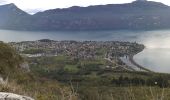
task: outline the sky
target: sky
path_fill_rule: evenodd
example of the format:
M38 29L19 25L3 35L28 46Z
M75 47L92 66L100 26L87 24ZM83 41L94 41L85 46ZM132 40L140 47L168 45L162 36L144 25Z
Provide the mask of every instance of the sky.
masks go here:
M29 13L34 13L40 11L46 10L48 9L61 8L65 8L73 6L83 6L96 5L112 4L129 3L135 0L0 0L0 5L11 3L15 3L19 8ZM165 4L170 5L170 0L151 0L154 1L161 2Z

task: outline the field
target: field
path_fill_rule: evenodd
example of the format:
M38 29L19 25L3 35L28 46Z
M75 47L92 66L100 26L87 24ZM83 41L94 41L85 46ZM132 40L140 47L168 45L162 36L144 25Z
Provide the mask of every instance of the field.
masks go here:
M110 59L109 60L104 58L104 50L101 49L96 52L98 56L94 58L89 59L89 58L84 59L84 58L79 59L76 57L69 56L62 53L61 55L53 56L28 57L21 57L16 51L4 44L0 44L0 49L1 60L0 73L5 81L6 83L0 85L0 91L5 92L10 92L23 95L29 96L35 98L35 100L170 100L170 74L165 74L150 72L145 72L131 71L123 68L128 66L121 62L117 54ZM24 66L21 66L23 62L29 64L29 69L26 70ZM121 56L123 54L120 52ZM136 50L137 52L139 48ZM133 49L130 50L133 51Z
M57 57L42 57L27 59L28 61L33 62L31 66L31 71L33 75L40 79L43 83L45 91L51 91L47 93L50 95L44 95L43 92L39 94L43 97L42 98L38 100L57 100L56 98L60 98L59 100L68 100L68 98L73 98L70 100L152 100L150 99L157 100L168 100L170 97L169 92L170 94L170 76L169 74L153 73L144 72L122 71L118 71L114 69L105 67L109 63L106 61L101 59L92 61L86 61L88 60L80 61L76 60L71 60L71 58L64 56L61 56ZM42 91L40 85L36 86L34 86L34 81L30 87L35 87L31 89L33 89L38 88L37 92ZM66 93L63 98L62 93ZM33 95L33 97L37 97L37 95ZM49 99L42 99L44 98L51 98ZM52 81L50 82L46 82L50 80ZM38 81L36 84L40 84ZM61 88L62 85L65 88ZM59 96L57 97L56 92ZM47 87L50 86L51 88ZM63 89L66 88L66 90Z

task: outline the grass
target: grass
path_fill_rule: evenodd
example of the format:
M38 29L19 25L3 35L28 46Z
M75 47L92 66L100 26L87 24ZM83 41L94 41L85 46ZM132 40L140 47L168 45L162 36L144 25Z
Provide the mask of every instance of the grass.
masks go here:
M70 57L62 55L55 57L42 57L27 59L26 60L33 64L30 64L31 68L31 72L26 72L20 69L18 65L24 61L13 49L4 44L0 44L0 74L5 78L10 78L6 84L0 84L0 91L5 92L10 92L23 95L29 96L35 98L35 100L170 100L170 75L168 74L137 72L123 71L105 70L104 68L107 64L107 62L101 58L94 60L75 60ZM148 82L152 84L142 84L139 82L140 80ZM164 87L161 85L165 80L167 87ZM102 49L98 54L105 52ZM62 81L59 80L62 79ZM157 84L154 83L157 82Z
M76 67L78 66L72 65L66 65L64 68L65 71L68 72L72 73L76 73L80 70Z
M112 87L106 86L94 87L96 86L91 87L89 86L88 88L84 86L84 87L82 86L79 90L78 92L80 93L79 97L82 98L79 100L169 100L170 98L170 88L160 88L156 86L151 87L147 86L133 86L121 87L123 86L117 87Z

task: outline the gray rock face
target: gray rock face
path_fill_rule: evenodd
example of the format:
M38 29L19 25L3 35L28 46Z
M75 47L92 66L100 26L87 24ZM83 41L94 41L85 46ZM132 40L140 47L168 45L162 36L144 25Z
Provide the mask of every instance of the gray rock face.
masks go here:
M35 100L33 98L25 96L14 94L12 93L0 92L0 100Z

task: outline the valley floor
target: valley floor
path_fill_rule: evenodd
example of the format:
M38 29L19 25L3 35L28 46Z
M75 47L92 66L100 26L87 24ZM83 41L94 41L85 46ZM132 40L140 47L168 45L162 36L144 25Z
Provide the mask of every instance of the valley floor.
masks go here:
M141 66L136 64L132 60L132 56L142 51L144 47L143 45L135 43L110 41L104 42L86 41L82 42L72 41L62 41L42 40L37 41L15 43L10 43L9 45L15 48L18 53L23 54L42 55L40 56L32 57L24 56L24 61L29 64L29 72L17 74L15 76L10 76L9 84L0 86L0 91L5 92L10 92L28 96L32 97L36 100L153 100L166 100L170 99L170 75L168 74L154 73L145 69ZM128 66L125 62L122 61L122 57L127 57L132 64L136 66L136 68L141 69L136 71L133 67ZM56 56L50 56L54 54Z

